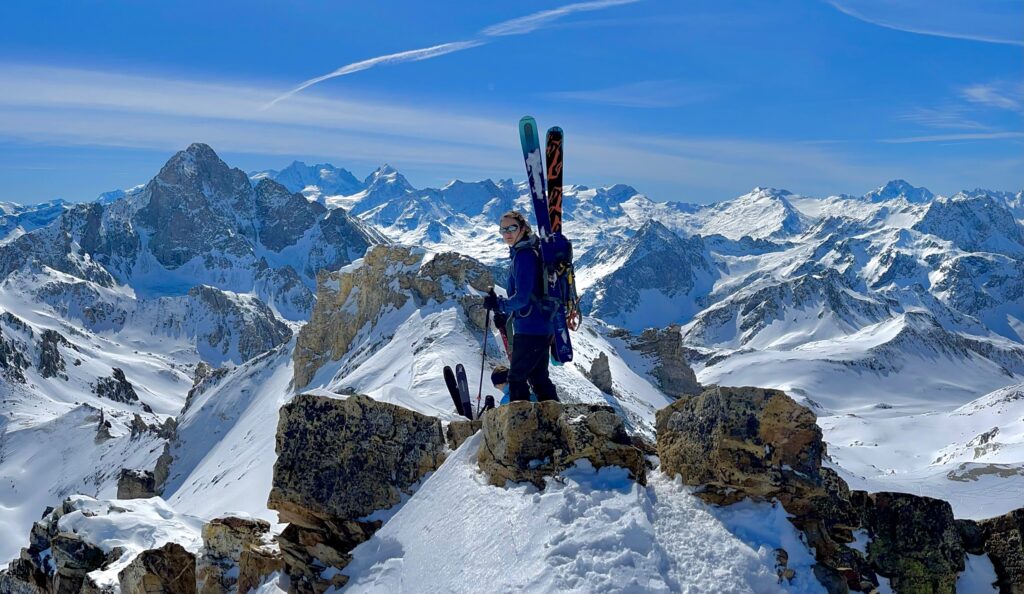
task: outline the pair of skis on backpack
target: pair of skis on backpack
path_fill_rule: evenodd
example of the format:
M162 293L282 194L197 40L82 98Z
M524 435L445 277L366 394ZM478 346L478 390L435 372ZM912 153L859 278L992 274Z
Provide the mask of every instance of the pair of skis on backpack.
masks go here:
M471 400L465 368L462 364L457 364L454 370L449 366L445 366L443 370L445 381L458 413L470 420L477 418L485 411L495 407L494 396L487 395L483 407L475 411Z
M545 296L559 301L554 316L554 338L551 348L552 360L559 364L572 361L573 353L568 331L577 329L580 321L579 300L576 292L571 242L562 234L562 183L564 134L561 128L553 127L548 130L546 137L545 155L547 162L546 169L542 158L537 125L533 117L525 116L519 122L520 139L527 172L527 179L538 230L541 256L547 281Z

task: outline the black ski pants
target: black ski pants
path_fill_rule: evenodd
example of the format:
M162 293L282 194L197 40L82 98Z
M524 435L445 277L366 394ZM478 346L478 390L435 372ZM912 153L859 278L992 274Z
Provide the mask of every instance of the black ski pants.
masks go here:
M513 338L511 361L508 377L510 402L529 400L531 386L539 401L559 401L556 390L549 377L548 369L551 335L537 335L515 334Z

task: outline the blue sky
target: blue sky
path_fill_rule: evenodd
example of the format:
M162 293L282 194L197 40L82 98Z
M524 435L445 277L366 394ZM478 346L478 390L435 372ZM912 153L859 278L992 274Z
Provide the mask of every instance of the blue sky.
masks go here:
M208 142L229 164L248 170L283 167L294 159L337 164L362 177L387 161L419 187L440 185L451 179L524 178L515 125L522 114L534 114L542 127L560 125L566 130L566 182L598 185L627 182L656 200L715 201L734 197L762 184L811 195L864 192L897 177L944 194L975 187L1012 190L1024 189L1024 4L1021 0L931 1L862 0L745 2L719 1L597 0L582 2L231 2L39 1L6 6L4 35L0 36L0 201L28 203L51 199L89 200L102 191L146 182L174 152L195 141ZM347 73L300 88L305 83L338 72Z

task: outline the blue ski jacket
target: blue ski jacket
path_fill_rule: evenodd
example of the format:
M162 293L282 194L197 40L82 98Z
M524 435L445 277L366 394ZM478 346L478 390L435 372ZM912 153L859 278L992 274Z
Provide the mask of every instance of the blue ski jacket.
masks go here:
M510 247L510 255L511 263L507 285L508 298L498 298L498 311L512 317L514 333L530 335L551 335L555 332L552 312L542 306L541 301L543 290L543 265L540 259L537 236L531 236Z

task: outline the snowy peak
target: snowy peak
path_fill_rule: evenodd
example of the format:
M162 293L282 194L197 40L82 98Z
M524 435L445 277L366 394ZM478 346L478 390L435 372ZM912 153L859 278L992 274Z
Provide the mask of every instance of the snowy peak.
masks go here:
M8 239L12 239L22 234L47 225L59 217L70 205L62 199L26 206L10 203L0 203L0 244Z
M1024 235L1005 201L998 199L988 192L974 193L961 192L950 198L939 198L933 201L920 221L913 226L915 230L931 234L951 242L959 249L970 252L991 252L1024 257Z
M586 313L631 330L642 330L649 327L662 327L687 320L700 310L695 301L711 290L715 269L702 239L698 235L685 240L656 220L648 220L635 235L617 247L589 253L579 260L579 286L585 289L580 308Z
M511 208L514 197L507 191L500 189L490 178L479 182L466 182L455 180L442 187L439 192L441 200L456 213L463 214L471 218L479 215L483 212L499 211L503 212ZM500 212L493 212L494 216L500 215Z
M935 195L927 189L922 187L915 187L901 179L890 181L884 185L863 195L865 199L872 202L881 202L899 199L903 199L910 203L927 203L934 199Z
M637 190L630 186L622 184L610 186L593 189L581 185L571 186L565 189L563 199L563 207L567 220L603 221L624 215L622 204L635 197L642 196Z
M395 168L388 164L384 164L372 173L364 180L363 184L369 189L376 187L389 186L398 187L410 191L414 189L404 176L398 172Z
M230 168L219 157L210 146L202 143L193 143L187 148L171 157L158 174L155 179L168 185L192 185L204 181L218 181L232 177L233 171L242 172Z
M345 169L336 167L327 163L308 165L301 161L293 161L290 165L280 171L270 170L251 173L250 178L255 183L262 179L271 179L283 185L292 193L312 191L318 195L350 195L362 191L366 187L352 173Z
M738 239L747 234L755 239L788 237L802 233L808 226L804 216L796 209L788 199L793 194L785 190L757 187L749 193L734 200L712 205L702 210L698 215L702 220L701 235L719 234L731 239Z

